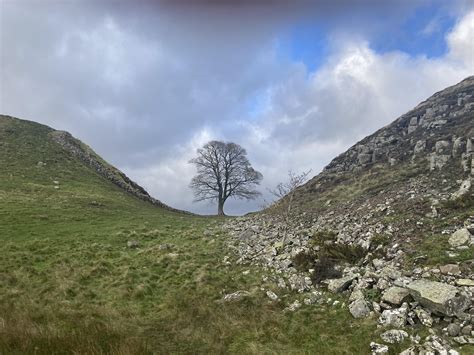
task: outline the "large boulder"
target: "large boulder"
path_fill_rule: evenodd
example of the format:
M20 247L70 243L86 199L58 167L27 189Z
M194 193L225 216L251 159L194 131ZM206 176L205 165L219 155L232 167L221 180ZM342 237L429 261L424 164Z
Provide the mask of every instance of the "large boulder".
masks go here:
M465 294L461 292L454 286L439 282L432 281L424 279L420 279L410 283L407 287L410 291L410 293L419 303L433 312L449 316L453 316L461 313L470 306L470 299Z

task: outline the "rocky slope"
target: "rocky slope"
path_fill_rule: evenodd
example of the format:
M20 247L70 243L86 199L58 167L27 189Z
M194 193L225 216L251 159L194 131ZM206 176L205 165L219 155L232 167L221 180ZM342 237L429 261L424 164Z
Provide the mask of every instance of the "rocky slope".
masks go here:
M34 126L36 131L44 133L35 138L43 139L58 145L62 148L64 153L77 159L77 161L93 170L99 175L128 193L140 199L151 203L156 206L170 210L180 212L187 213L170 207L158 200L150 196L146 190L130 179L121 171L108 163L97 154L88 146L79 140L75 138L68 132L55 130L49 127L33 122L18 119L10 116L0 115L0 131L3 143L8 144L9 138L19 134L23 134L29 130ZM41 160L35 163L40 167L47 164ZM27 141L22 141L23 146L33 145Z
M355 318L372 317L387 329L386 335L372 344L372 352L377 353L389 351L390 343L402 341L410 335L413 345L403 354L456 353L453 346L465 352L473 351L474 294L474 198L470 184L474 175L474 77L469 77L458 84L437 93L387 126L367 137L333 160L323 172L295 191L289 223L284 221L289 199L282 199L261 214L237 219L228 223L226 227L232 237L228 243L235 252L237 263L257 264L267 269L281 292L288 289L303 294L305 304L312 303L320 290L346 294L349 310ZM288 306L293 310L302 305L298 300ZM283 244L282 237L288 233L287 241ZM422 339L427 330L431 334Z

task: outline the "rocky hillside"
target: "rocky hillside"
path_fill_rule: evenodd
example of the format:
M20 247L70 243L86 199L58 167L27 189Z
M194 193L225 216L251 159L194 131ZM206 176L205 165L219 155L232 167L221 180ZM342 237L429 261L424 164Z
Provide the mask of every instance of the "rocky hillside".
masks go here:
M289 291L302 293L303 303L311 303L317 292L341 293L346 296L349 310L355 318L371 317L388 329L380 341L374 338L373 353L387 352L391 344L410 336L413 345L402 354L446 353L455 354L454 348L462 349L462 353L473 352L474 336L474 199L471 183L474 173L474 77L470 77L455 85L435 94L390 124L364 139L336 158L318 175L297 190L292 201L292 213L287 220L285 215L290 199L284 198L262 213L232 221L226 227L232 237L229 242L237 258L236 262L260 265L272 271L275 284L282 294ZM298 299L288 306L293 310L302 306Z
M0 143L4 149L3 153L7 159L10 150L10 160L15 162L22 161L26 164L33 164L35 168L48 170L48 160L57 160L58 156L66 155L73 159L75 164L81 164L90 169L100 176L131 195L160 207L170 210L179 211L166 205L160 201L150 196L145 189L130 179L122 172L108 163L97 154L88 146L79 140L75 138L68 132L55 130L49 127L33 122L18 119L10 116L0 115ZM60 149L58 153L56 150L54 156L49 156L45 153L39 161L27 161L26 156L36 156L33 151L42 147L46 150L51 149L51 144ZM18 156L23 150L25 156Z

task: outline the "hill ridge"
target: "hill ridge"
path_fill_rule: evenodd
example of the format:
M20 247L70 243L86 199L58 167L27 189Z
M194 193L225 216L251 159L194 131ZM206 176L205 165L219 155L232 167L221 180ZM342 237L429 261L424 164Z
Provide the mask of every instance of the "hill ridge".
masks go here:
M25 120L11 116L5 115L0 115L0 128L2 119L6 122L15 120L29 124L41 126L49 131L47 135L48 139L57 144L68 154L72 155L79 159L83 164L93 170L102 177L117 186L124 191L142 200L150 203L158 207L164 208L171 211L188 214L191 214L191 212L180 210L169 206L159 200L154 198L141 186L129 178L126 174L107 162L101 157L89 146L73 136L68 132L60 130L56 130L48 126L33 121Z

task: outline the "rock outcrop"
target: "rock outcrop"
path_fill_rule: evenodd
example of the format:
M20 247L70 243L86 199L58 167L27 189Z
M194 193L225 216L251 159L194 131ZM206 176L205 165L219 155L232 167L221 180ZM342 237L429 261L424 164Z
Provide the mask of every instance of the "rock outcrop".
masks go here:
M474 77L469 77L458 84L436 94L390 124L364 139L336 158L318 175L296 190L292 201L291 216L284 215L290 200L284 198L262 213L230 220L224 228L229 234L228 246L236 254L236 263L258 265L270 273L269 278L281 289L295 290L304 295L325 290L347 296L345 306L355 319L376 316L381 326L388 327L383 340L390 343L406 337L404 327L416 331L420 325L429 328L432 334L423 341L419 337L412 340L415 344L403 353L410 354L419 351L449 351L454 355L453 344L467 344L474 339L470 326L474 319L474 238L474 198L470 183L474 173ZM372 353L387 352L389 347L373 342ZM293 310L320 302L324 295L316 303L310 301L287 306ZM440 328L440 324L451 325L451 335Z

